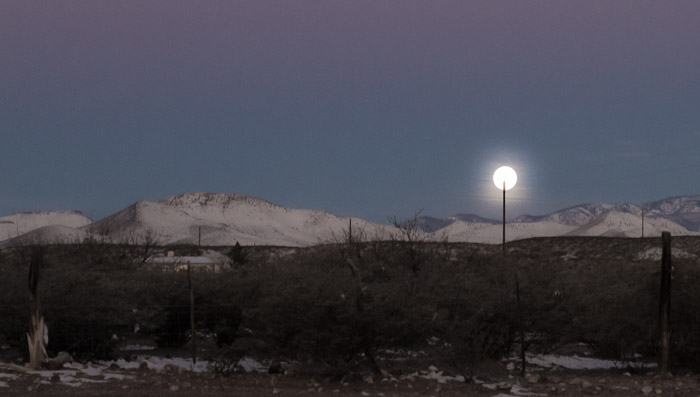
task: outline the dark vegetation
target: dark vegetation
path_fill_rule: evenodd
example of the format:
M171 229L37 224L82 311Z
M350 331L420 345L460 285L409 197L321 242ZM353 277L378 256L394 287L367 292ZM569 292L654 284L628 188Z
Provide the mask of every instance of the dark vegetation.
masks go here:
M518 350L520 321L525 329L528 352L551 352L572 343L587 343L599 356L618 360L622 365L643 358L654 359L656 352L660 260L642 255L660 244L660 239L570 238L531 239L509 243L507 256L500 255L500 246L423 241L409 226L400 229L403 237L376 243L357 232L339 237L337 243L302 249L262 247L220 247L222 253L236 259L232 266L220 273L193 272L198 328L215 334L218 346L251 350L271 356L315 361L340 374L362 366L379 372L377 353L386 349L426 350L441 356L468 379L485 358L499 358ZM142 247L92 243L7 248L0 252L0 335L14 346L25 346L28 323L28 268L31 255L43 256L40 282L41 310L49 329L49 356L65 349L81 359L115 357L120 338L132 336L138 323L138 335L156 340L160 346L180 346L187 341L189 326L189 299L186 273L155 270L141 260ZM683 254L675 258L672 303L672 362L679 366L697 368L700 363L700 271L700 239L675 237L672 249ZM519 279L522 307L516 306L515 275ZM197 254L197 247L176 247L182 254Z

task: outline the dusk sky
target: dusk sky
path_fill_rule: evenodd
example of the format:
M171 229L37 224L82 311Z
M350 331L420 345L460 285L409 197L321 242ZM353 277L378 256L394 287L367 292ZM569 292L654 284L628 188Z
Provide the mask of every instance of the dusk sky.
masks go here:
M700 194L700 2L694 1L337 1L20 1L0 2L0 217L19 211L75 208L94 218L102 218L141 199L158 200L182 192L199 191L248 193L287 207L316 209L383 222L388 214L406 219L422 208L425 215L444 217L458 213L474 213L499 219L501 195L490 180L498 165L510 165L519 173L518 185L511 191L509 216L547 213L580 203L613 202L640 203L677 195Z

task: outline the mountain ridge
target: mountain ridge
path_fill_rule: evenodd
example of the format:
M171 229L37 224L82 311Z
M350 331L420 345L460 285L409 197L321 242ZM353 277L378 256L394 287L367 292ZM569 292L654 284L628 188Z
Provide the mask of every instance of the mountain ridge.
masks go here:
M189 192L173 195L157 201L139 200L117 212L94 222L79 211L38 211L17 213L0 219L0 241L7 241L20 235L26 235L34 241L69 242L88 237L101 236L105 241L134 243L148 239L164 244L182 244L230 245L237 242L246 245L305 246L342 240L352 221L353 231L364 234L365 238L375 240L399 238L400 234L393 225L374 223L360 218L340 216L323 210L287 208L254 196L238 193ZM543 215L522 215L511 220L506 224L507 240L513 240L534 237L559 236L612 236L641 237L643 227L645 236L656 234L665 229L679 235L700 235L700 195L676 196L641 204L617 203L581 204ZM459 242L501 243L503 222L474 215L459 213L448 218L418 217L415 225L426 239Z

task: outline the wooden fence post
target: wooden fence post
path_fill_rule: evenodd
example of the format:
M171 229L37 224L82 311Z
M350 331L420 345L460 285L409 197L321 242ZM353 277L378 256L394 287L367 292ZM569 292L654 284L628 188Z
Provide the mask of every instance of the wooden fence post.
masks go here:
M672 260L671 249L671 234L668 232L662 232L662 267L661 276L660 299L659 326L659 346L660 350L659 359L659 365L660 373L668 373L669 359L670 337L671 331L670 327L671 297Z
M29 301L30 311L30 328L27 334L28 347L30 360L30 368L36 370L40 368L47 358L46 345L48 337L47 330L41 311L39 288L40 272L43 265L43 252L40 247L33 247L31 255L29 270L29 287L30 297Z

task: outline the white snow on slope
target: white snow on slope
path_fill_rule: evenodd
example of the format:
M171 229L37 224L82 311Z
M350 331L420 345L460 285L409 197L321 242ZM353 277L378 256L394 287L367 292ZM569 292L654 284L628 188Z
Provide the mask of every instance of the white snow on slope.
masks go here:
M642 217L637 215L615 211L612 211L571 232L570 235L583 236L600 236L623 237L640 237L642 234ZM668 231L675 235L684 235L699 234L696 232L690 232L682 226L675 223L667 219L655 217L646 217L644 220L644 232L645 236L660 236L662 231Z
M64 226L75 229L83 227L91 223L93 221L78 211L39 211L37 212L26 212L18 213L3 217L0 217L0 241L10 239L47 226L58 225Z
M400 238L393 226L369 222L361 219L338 216L324 211L286 208L249 195L230 193L185 193L157 201L140 201L119 212L92 224L89 218L76 211L19 213L0 219L0 247L13 243L7 239L22 235L25 242L68 243L82 240L88 236L106 239L115 243L143 243L147 237L160 244L199 243L200 231L203 245L232 245L238 242L245 245L305 246L342 240L351 220L355 237L363 230L366 240L382 240L392 236ZM641 207L630 204L578 205L546 216L521 216L507 223L506 240L510 241L535 237L580 236L639 237L642 233ZM700 216L700 207L692 197L672 199L673 206L663 204L671 199L650 207L645 222L645 236L658 236L663 231L669 231L674 235L700 235L700 232L689 232L683 225L692 224L695 215ZM445 237L448 241L499 244L502 238L502 225L481 221L476 217L468 219L454 218L451 224L432 233L426 233L428 240L440 241ZM657 207L678 216L682 225L667 217L651 215L660 211Z
M89 227L95 233L107 233L112 240L118 241L126 236L138 236L142 240L148 232L162 243L197 243L201 232L202 245L232 245L238 242L243 245L303 246L331 242L336 237L340 238L348 227L351 218L338 216L323 211L285 208L255 197L239 194L207 193L185 193L156 202L150 201L140 201L116 214L95 223ZM391 229L387 226L373 223L357 218L352 218L352 225L354 233L364 230L369 236L384 235Z
M77 229L69 226L61 225L49 225L33 230L23 235L16 239L8 240L4 242L0 242L0 245L12 245L14 241L19 241L24 244L57 244L74 243L83 241L87 235L87 232L83 229Z
M9 240L43 228L54 227L54 230L49 229L35 235L34 238L49 238L48 242L55 242L57 237L72 236L77 237L80 233L74 231L89 224L93 221L78 211L38 211L36 212L21 212L0 218L0 241Z
M511 222L506 224L506 241L510 241L536 237L573 236L639 237L642 235L642 220L641 216L629 213L615 211L611 211L580 227L547 219L533 222ZM497 244L502 242L502 225L457 221L434 233L443 234L452 242L465 242ZM700 233L689 231L682 226L664 218L656 217L645 217L644 222L644 236L660 236L662 231L668 231L675 235L700 235Z
M457 221L435 233L444 233L449 241L454 242L464 242L498 244L502 242L502 225L497 225L482 223L472 223ZM549 221L544 222L522 223L507 223L506 228L506 240L509 241L534 237L555 236L563 235L575 229L575 227Z

